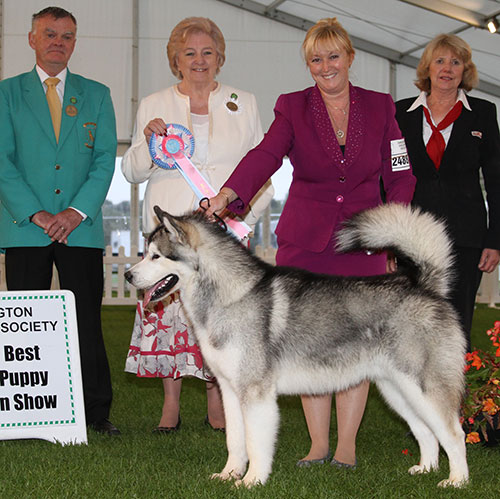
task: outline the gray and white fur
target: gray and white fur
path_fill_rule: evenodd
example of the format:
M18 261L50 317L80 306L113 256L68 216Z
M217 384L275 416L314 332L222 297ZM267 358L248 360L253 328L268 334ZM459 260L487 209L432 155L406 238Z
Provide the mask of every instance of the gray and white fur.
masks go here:
M302 270L268 265L251 254L229 235L197 214L175 217L154 207L161 224L150 237L147 255L125 275L135 287L146 290L145 301L162 299L167 294L179 290L205 361L220 385L226 418L228 458L223 470L212 476L225 480L234 479L247 486L266 482L271 471L279 420L277 396L281 394L323 394L347 389L367 379L375 383L388 403L408 424L420 447L420 462L409 469L410 475L438 469L439 443L448 455L451 475L438 485L459 487L468 481L468 472L464 436L459 420L459 410L464 388L464 366L465 340L455 312L447 299L452 261L450 243L442 224L429 215L403 205L389 204L362 212L347 222L337 238L340 251L392 249L398 259L397 273L368 277L340 277L315 274Z

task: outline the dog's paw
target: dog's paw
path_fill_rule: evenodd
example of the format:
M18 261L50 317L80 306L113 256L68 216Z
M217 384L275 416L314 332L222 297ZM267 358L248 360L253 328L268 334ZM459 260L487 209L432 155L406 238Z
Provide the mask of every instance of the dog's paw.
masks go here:
M429 473L433 467L428 465L424 465L418 464L420 465L415 465L409 468L408 473L412 475L420 474ZM437 470L437 466L433 468Z
M231 480L235 478L231 474L227 473L213 473L210 477L210 479L214 480L218 480L225 481Z
M464 486L468 483L468 479L464 478L460 479L453 479L450 478L443 480L438 483L438 487L443 487L441 488L449 487L460 488Z
M210 479L215 479L223 481L236 480L237 480L241 479L242 475L237 473L233 471L227 472L223 471L219 473L213 473L210 477Z
M240 487L245 487L248 489L258 485L262 485L261 481L258 480L253 478L247 478L247 476L246 475L243 479L237 480L234 482L234 486L239 488Z

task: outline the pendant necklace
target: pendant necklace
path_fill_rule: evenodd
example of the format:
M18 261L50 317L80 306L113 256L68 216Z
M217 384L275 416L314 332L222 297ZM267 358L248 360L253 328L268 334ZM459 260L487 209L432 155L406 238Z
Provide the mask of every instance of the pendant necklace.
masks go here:
M340 139L344 138L345 134L345 133L337 124L333 116L333 114L331 114L329 109L327 108L328 113L333 123L335 128L337 129L335 132L336 136ZM331 110L339 110L343 112L344 118L347 114L347 108L349 104L349 101L344 108L336 107L332 106Z

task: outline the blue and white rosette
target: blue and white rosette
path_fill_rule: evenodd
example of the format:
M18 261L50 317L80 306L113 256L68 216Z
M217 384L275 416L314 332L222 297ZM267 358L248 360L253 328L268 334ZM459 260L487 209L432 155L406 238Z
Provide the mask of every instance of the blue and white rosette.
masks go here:
M162 135L152 134L149 144L149 149L153 162L160 167L168 170L177 169L189 185L199 200L214 197L217 193L207 180L190 160L193 154L195 142L192 133L186 128L179 124L166 124L166 134ZM244 222L227 217L223 220L237 238L243 240L251 231L250 227Z
M176 162L173 156L181 152L186 158L191 158L194 152L195 144L194 136L187 128L179 124L166 124L166 135L162 135L152 134L149 144L149 151L154 163L163 169L172 170L176 168Z

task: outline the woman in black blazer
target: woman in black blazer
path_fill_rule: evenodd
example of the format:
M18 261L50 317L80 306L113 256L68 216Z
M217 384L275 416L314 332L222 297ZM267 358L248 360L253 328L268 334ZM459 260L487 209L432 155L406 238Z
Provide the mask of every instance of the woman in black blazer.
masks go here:
M485 100L471 97L465 94L478 84L477 70L471 58L471 49L467 43L455 35L442 34L433 39L427 46L421 58L417 71L416 85L421 91L419 97L401 100L396 103L396 117L405 138L410 159L417 182L413 203L445 220L454 245L456 262L455 267L455 280L450 296L460 316L470 351L470 331L476 295L483 272L493 272L500 258L500 140L495 104ZM481 176L484 180L487 203L486 207L481 186Z

